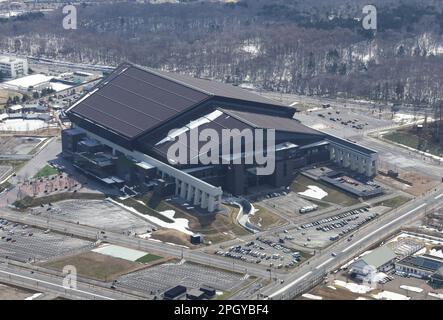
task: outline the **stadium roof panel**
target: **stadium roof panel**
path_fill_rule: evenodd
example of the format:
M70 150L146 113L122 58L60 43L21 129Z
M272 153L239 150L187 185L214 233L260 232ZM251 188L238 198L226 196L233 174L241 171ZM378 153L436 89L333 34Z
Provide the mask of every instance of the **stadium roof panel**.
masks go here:
M224 112L233 116L240 120L253 126L257 128L270 129L275 129L279 131L283 131L302 134L317 135L323 136L323 133L305 126L295 119L259 113L237 111L231 110L224 110Z
M281 105L278 103L242 89L229 85L213 81L209 81L140 67L129 63L125 63L117 68L113 73L96 86L91 93L74 104L68 111L130 139L134 138L157 127L165 122L213 97L219 97L272 105Z

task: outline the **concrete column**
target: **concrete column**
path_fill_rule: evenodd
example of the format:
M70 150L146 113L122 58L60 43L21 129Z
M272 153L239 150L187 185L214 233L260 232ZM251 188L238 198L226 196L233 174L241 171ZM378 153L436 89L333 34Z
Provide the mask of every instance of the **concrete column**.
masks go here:
M201 201L200 205L202 209L204 209L208 208L208 196L209 196L206 192L202 191L201 200Z
M329 146L330 156L330 160L334 161L335 159L335 148L331 145Z
M340 162L340 152L338 148L336 147L334 147L334 162L337 164L341 163Z
M222 201L222 197L220 194L216 199L216 210L220 210L221 208Z
M186 200L189 202L190 201L191 201L194 195L193 192L194 187L190 185L188 185L187 192Z
M209 196L208 201L208 211L210 212L214 212L215 206L215 197L213 196Z
M366 164L364 164L364 159L363 157L359 163L359 167L358 171L360 174L364 174L366 170L365 169Z
M177 196L179 193L179 189L181 181L176 178L175 181L175 195Z
M186 199L187 191L187 186L188 184L182 181L181 183L180 198L185 199Z
M201 196L201 191L199 189L195 188L194 195L194 205L198 205L200 204Z
M351 157L351 165L350 167L352 171L356 171L358 167L358 162L362 159L360 158L356 154L352 154Z
M367 159L368 165L367 163L366 169L366 173L365 173L368 177L372 177L372 176L376 175L377 171L376 166L376 162L374 166L373 167L372 163L374 160L373 161L372 157L369 159Z
M343 161L342 161L344 156L343 151L342 149L338 148L337 149L337 155L338 155L336 163L340 166L343 166Z

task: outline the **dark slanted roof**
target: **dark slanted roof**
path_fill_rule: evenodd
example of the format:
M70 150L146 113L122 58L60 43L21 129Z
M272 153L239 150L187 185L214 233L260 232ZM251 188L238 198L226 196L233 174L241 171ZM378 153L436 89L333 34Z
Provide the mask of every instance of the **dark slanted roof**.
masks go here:
M165 156L172 145L180 141L184 140L188 142L184 147L189 151L191 151L192 147L190 143L190 128L198 128L199 132L200 132L206 129L211 129L216 131L219 137L222 137L222 129L237 129L241 131L245 129L254 129L251 126L225 113L220 110L216 110L207 115L205 115L199 119L195 119L190 123L184 124L183 128L177 128L178 134L173 134L170 140L166 139L167 135L162 130L149 135L149 144L151 149L160 155ZM206 141L197 141L195 147L198 147L193 151L198 152L201 147L207 143ZM181 139L174 140L180 135Z
M104 80L91 95L75 104L69 111L114 131L128 138L132 138L144 132L173 117L189 108L206 100L209 96L204 93L171 81L153 73L147 72L131 65L122 65L114 71L109 78Z
M266 98L260 95L244 89L228 84L223 83L215 80L209 80L196 78L187 76L180 74L161 71L156 70L156 72L176 81L195 88L200 91L204 92L212 96L227 98L238 100L253 102L270 105L279 106L286 106L277 101Z
M243 112L231 110L223 110L228 114L242 121L251 125L256 128L271 129L276 129L276 131L282 131L294 133L305 134L319 136L323 136L324 134L314 129L312 129L302 124L298 121L291 118L265 114L259 113L247 112Z
M127 138L132 139L151 130L194 107L213 97L221 97L264 104L275 105L279 104L255 94L226 84L167 73L145 68L131 64L125 63L118 67L115 71L92 90L90 94L82 98L71 107L68 112L97 124Z

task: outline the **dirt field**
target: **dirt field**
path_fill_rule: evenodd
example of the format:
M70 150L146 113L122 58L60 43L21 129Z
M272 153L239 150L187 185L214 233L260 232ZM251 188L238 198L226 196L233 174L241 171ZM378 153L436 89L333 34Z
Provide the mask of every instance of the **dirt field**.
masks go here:
M284 220L269 210L257 204L253 204L254 208L258 209L250 219L251 222L257 225L259 225L262 230L266 230L270 228L275 226L284 224Z
M291 190L297 193L306 191L308 188L308 186L316 186L320 188L324 191L328 193L328 195L321 199L322 201L344 206L349 206L357 204L359 202L357 198L352 197L341 191L318 181L309 178L302 175L299 175L294 181L291 186Z
M415 196L419 196L434 188L440 184L440 181L411 171L406 171L402 172L399 172L399 178L405 180L413 185L409 185L395 179L380 174L374 179L393 188L399 189L410 194Z
M204 214L192 215L180 209L176 209L176 217L185 218L189 220L189 228L194 232L203 234L206 241L211 241L214 243L233 239L238 236L242 236L249 233L236 223L236 217L238 213L238 208L229 206L223 206L226 212L213 214Z
M155 239L165 242L177 244L182 245L189 247L195 247L190 242L190 236L187 235L183 233L173 229L162 229L156 231L152 233L152 238Z
M120 276L143 268L145 267L145 265L138 263L125 260L93 252L87 252L46 262L41 264L41 266L59 271L62 271L64 266L68 265L72 265L76 267L79 276L81 276L97 280L109 282L115 280Z
M0 136L0 153L10 155L25 155L31 153L36 147L44 142L45 138L26 137L4 136Z
M0 284L0 300L23 300L33 295L35 292L25 289L10 286L2 284Z
M355 300L360 297L365 298L371 300L375 300L367 294L362 294L354 293L346 289L338 287L335 290L325 285L323 285L315 288L310 291L309 290L309 294L322 297L324 301L325 300ZM301 296L294 300L311 300Z
M204 237L205 241L210 241L213 243L230 240L240 236L248 234L249 233L236 223L236 217L238 213L238 208L230 206L223 205L223 211L215 214L211 214L189 213L179 207L167 202L162 201L160 205L155 209L160 211L169 210L174 210L175 214L174 218L184 218L189 220L189 229L195 233L201 233ZM161 233L161 238L165 239L165 235L172 239L178 237L183 240L183 236L178 236L175 231L167 230ZM185 235L184 236L187 242L185 245L189 246L189 237ZM155 236L158 238L159 231ZM183 244L182 240L179 244Z

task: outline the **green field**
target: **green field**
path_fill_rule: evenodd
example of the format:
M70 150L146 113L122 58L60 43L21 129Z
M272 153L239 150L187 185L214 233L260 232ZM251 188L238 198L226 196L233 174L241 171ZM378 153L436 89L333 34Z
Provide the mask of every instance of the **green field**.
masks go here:
M411 132L401 131L396 131L383 135L384 139L410 147L414 149L430 153L434 155L441 156L443 153L443 144L433 143L430 139L422 138L418 135Z
M395 208L399 207L404 204L410 200L411 200L410 198L403 196L399 196L379 202L374 205L381 205L393 208Z
M152 254L150 254L149 253L144 256L136 260L136 262L145 263L149 263L157 260L162 259L162 258L163 257Z
M46 165L46 166L39 170L34 177L34 178L38 178L47 177L53 175L55 175L59 173L58 170L49 165Z

